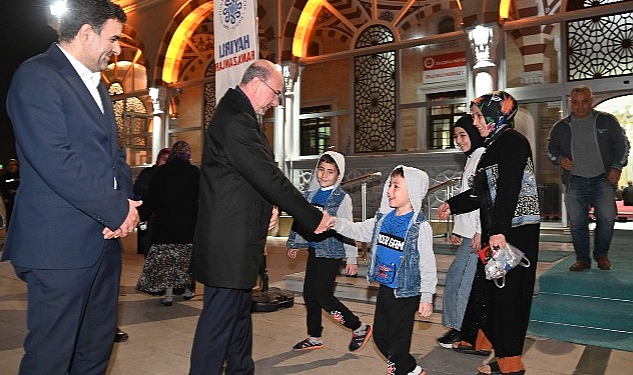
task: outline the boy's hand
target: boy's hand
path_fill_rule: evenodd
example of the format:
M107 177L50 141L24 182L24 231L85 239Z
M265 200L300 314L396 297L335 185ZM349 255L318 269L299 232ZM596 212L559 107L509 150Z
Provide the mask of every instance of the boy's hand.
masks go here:
M346 267L346 275L351 276L353 276L357 274L358 269L358 265L356 264L347 264Z
M433 305L432 303L424 302L420 302L418 311L419 313L422 317L426 317L431 316L431 315L433 311Z
M293 259L295 259L297 255L297 249L288 248L287 251L287 257Z

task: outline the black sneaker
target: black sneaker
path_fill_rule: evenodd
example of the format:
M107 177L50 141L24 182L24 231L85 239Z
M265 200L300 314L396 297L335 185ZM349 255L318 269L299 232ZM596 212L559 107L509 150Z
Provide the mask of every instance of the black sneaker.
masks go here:
M299 342L293 346L293 350L306 350L319 349L323 347L324 347L324 343L320 340L315 339L311 337L309 337L304 340Z
M455 329L450 329L450 330L446 332L443 336L437 339L437 342L441 347L450 349L451 348L453 343L461 341L460 340L460 331Z
M352 338L349 345L349 351L354 352L360 351L364 347L371 337L372 331L372 326L368 324L364 324L353 332Z

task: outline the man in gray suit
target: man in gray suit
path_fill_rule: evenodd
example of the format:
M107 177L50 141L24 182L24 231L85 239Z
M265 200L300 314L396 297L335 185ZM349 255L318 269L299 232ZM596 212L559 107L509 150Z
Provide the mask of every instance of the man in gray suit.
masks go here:
M116 333L117 303L121 265L120 238L132 232L138 222L137 203L131 200L133 196L130 170L118 142L113 108L106 88L100 81L100 71L105 69L111 57L121 52L119 41L126 16L121 7L108 1L67 0L68 12L61 18L59 43L51 46L47 51L24 62L15 73L8 95L7 108L14 129L21 168L21 181L2 259L11 261L19 278L26 282L28 295L27 324L29 331L24 343L25 352L20 367L20 375L33 374L105 374Z

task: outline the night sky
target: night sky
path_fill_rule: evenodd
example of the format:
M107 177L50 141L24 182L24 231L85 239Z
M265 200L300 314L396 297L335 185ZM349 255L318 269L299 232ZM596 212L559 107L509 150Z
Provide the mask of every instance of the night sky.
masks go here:
M57 38L55 31L47 23L47 12L49 12L49 0L0 0L0 13L4 19L0 25L0 163L5 164L7 159L16 157L12 127L6 111L6 98L12 75L19 64L30 57L46 50Z

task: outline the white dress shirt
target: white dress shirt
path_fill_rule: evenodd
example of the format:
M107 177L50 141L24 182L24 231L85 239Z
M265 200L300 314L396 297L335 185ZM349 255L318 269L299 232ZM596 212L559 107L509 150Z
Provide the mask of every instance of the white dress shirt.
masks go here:
M101 74L100 72L91 72L88 68L75 58L65 51L62 47L58 45L60 49L68 59L71 64L75 69L89 91L96 103L99 107L102 113L104 112L103 105L99 92L97 88L100 82Z

